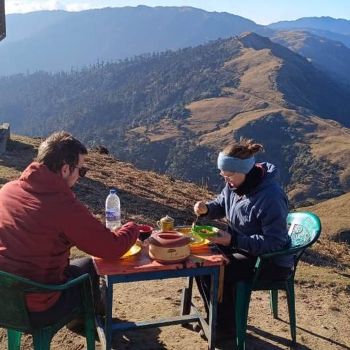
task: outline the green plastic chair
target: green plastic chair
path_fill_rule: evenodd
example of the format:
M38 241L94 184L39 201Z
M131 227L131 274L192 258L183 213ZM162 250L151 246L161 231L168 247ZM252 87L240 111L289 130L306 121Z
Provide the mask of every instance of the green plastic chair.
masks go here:
M259 256L255 266L255 273L252 280L244 281L237 281L236 286L235 317L236 321L236 344L238 350L245 350L245 343L249 305L252 291L263 290L270 290L270 304L272 313L274 318L278 318L278 290L282 290L286 291L289 314L290 326L292 340L295 345L296 341L296 326L295 305L294 278L298 262L304 251L318 239L321 232L321 224L319 218L314 214L310 212L297 212L293 213L289 213L287 219L287 223L289 227L289 234L291 238L291 246L287 249ZM287 279L279 281L273 281L263 280L259 278L262 267L265 261L269 260L270 258L284 255L294 255L294 268L291 274Z
M93 302L91 284L89 275L85 274L64 284L58 285L47 285L37 283L25 278L5 272L0 271L0 327L7 328L9 350L20 350L20 346L22 333L28 333L32 335L33 339L33 345L35 350L49 350L51 341L56 332L72 320L78 317L84 317L87 346L88 350L95 350L95 319ZM82 306L78 306L68 315L54 324L38 328L32 326L29 316L25 298L25 293L46 293L54 291L62 291L76 286L79 286L81 292Z

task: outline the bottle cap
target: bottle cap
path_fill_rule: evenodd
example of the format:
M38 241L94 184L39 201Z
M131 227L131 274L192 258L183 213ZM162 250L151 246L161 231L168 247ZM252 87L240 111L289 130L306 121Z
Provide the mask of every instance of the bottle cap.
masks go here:
M116 192L116 189L110 189L110 194L116 194L117 190Z

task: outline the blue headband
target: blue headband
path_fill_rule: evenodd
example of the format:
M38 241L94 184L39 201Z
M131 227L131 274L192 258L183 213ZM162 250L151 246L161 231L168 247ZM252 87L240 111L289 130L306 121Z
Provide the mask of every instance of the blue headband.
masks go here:
M238 158L225 155L223 152L220 152L217 161L217 167L222 171L227 171L240 173L247 174L253 168L255 164L255 159L253 155L252 157L245 159L240 159Z

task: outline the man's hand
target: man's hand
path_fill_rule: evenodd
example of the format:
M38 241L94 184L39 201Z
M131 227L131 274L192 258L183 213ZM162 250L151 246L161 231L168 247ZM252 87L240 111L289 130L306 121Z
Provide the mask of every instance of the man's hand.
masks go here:
M200 201L196 203L195 202L194 209L194 213L198 216L207 214L208 210L207 206L206 206L205 202L201 201Z
M224 246L229 246L231 241L231 236L227 231L219 230L219 231L216 236L211 237L207 237L208 240L212 243L218 244Z

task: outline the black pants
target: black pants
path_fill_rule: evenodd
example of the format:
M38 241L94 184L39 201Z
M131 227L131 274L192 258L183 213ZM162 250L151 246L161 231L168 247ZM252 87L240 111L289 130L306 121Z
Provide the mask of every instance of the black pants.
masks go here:
M235 282L242 280L248 280L252 278L254 274L254 269L257 258L246 253L238 252L226 256L231 260L229 264L225 266L223 293L222 303L218 303L217 316L217 327L223 330L231 330L235 328L235 292L234 288ZM287 278L291 271L291 268L288 268L277 265L272 262L270 262L263 265L260 278L268 280L279 280ZM198 288L204 302L207 313L209 309L210 291L211 282L209 276L204 276L202 277L196 278Z
M71 312L73 308L82 303L79 287L74 287L62 292L60 297L56 303L47 310L40 312L30 312L29 315L33 326L43 326L55 323L60 319ZM78 259L70 260L70 265L66 268L65 273L68 281L87 273L89 274L92 282L93 295L95 304L100 301L99 278L96 272L91 258L82 258Z

